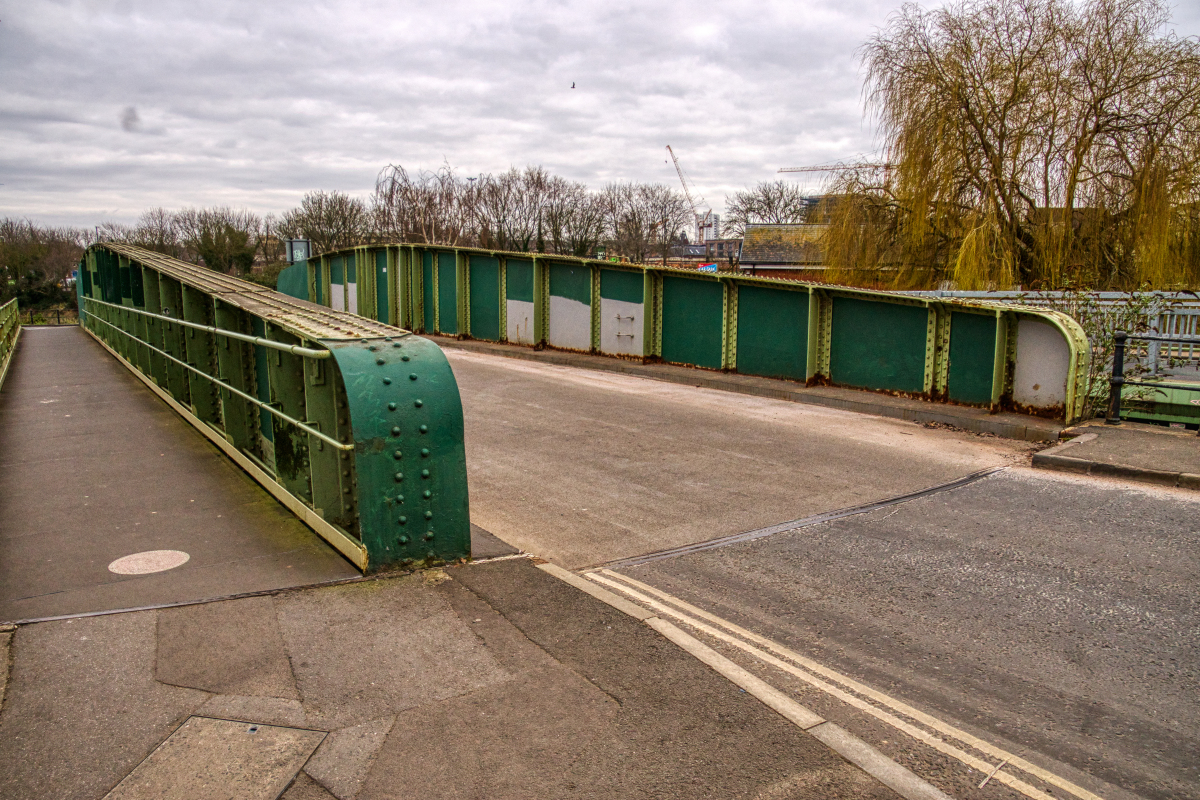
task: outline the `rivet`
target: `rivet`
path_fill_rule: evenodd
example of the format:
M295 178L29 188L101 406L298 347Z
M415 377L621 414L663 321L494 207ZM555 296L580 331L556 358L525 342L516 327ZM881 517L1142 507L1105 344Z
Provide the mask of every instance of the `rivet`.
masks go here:
M384 341L389 342L393 341L391 337L386 337L385 336Z
M428 457L431 451L427 448L422 448L421 452L421 456L424 457Z
M388 404L388 409L393 411L397 409L397 404L393 402Z
M407 544L409 540L409 537L405 536L400 536L398 540L400 544Z
M393 427L392 431L392 435L395 436L400 436L401 434L401 429L398 427Z
M424 514L425 518L428 519L432 519L433 515L433 512L427 510Z
M396 502L401 503L403 503L405 498L403 494L397 494L396 498Z
M410 356L405 355L401 357L401 361L407 362L410 360Z
M350 458L349 457L348 453L342 451L341 455L341 459L343 460L347 460Z
M351 504L345 504L344 506L344 510L349 511L350 511L352 507Z
M394 458L398 460L402 458L402 451L398 450L397 450L393 453Z
M343 489L344 494L350 494L350 490L351 491L349 487L347 487Z
M425 490L423 494L424 498L427 499L431 498L432 494L433 493L429 490Z
M430 473L428 469L424 469L426 470L422 470L421 474L422 478L426 479L430 477Z
M394 478L397 483L402 482L404 478L404 474L401 472L396 472Z
M400 516L397 522L401 525L405 525L407 521L407 520L406 516Z
M378 348L374 345L369 345L368 349L371 351L376 351L377 349Z
M347 478L350 474L349 470L344 470L343 472L343 476L347 476Z
M402 346L401 343L397 342L392 344L394 348L399 348ZM407 360L407 357L404 357L404 360Z
M418 379L418 375L415 373L410 373L409 377L411 381L415 381Z
M419 432L423 434L428 432L428 428L427 425L420 425L419 428Z
M377 365L384 365L385 363L384 359L380 358L377 358L376 361Z
M384 385L390 385L391 381L391 379L387 377L383 377L382 381Z
M434 533L431 529L425 533L424 539L428 540L432 540L434 537Z
M418 408L422 407L423 405L423 401L419 399L418 399L414 401L414 406Z
M413 563L414 559L410 557L408 558L403 559L402 563L406 565L410 565Z

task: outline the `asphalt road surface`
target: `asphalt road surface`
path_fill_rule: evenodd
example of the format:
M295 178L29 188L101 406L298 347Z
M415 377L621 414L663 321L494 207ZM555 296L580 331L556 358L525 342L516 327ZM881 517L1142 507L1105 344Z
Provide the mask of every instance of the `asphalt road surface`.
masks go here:
M846 727L955 797L1200 798L1200 707L1197 683L1200 615L1194 590L1200 566L1200 498L1190 493L1029 470L1027 445L894 421L636 379L448 351L465 398L473 520L514 545L592 576L698 631L710 644L824 716ZM951 482L989 467L1003 470L965 485L863 513L636 564L638 556L730 536Z

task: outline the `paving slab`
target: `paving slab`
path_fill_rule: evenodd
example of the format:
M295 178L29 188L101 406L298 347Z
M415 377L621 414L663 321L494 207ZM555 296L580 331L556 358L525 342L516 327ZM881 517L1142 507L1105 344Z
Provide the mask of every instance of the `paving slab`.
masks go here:
M356 570L160 400L80 329L68 327L25 331L0 394L0 620L10 621L212 598L355 576ZM153 575L117 576L107 566L118 557L156 549L182 550L192 557L183 567Z
M351 800L356 797L374 761L376 755L384 744L395 722L395 716L389 716L384 718L341 729L329 734L305 766L305 772L340 800Z
M12 641L12 672L0 723L0 794L6 800L95 800L111 789L205 701L206 692L163 685L154 680L155 622L153 613L95 617L20 627Z
M1057 446L1034 454L1032 462L1035 467L1060 471L1111 477L1169 486L1200 490L1200 437L1195 432L1172 429L1154 425L1125 422L1118 426L1109 426L1098 420L1064 431L1073 438Z
M325 736L323 732L198 717L191 717L106 796L104 800L194 800L198 798L220 798L224 800L276 800Z
M158 614L156 678L163 683L199 689L221 695L261 696L300 700L284 648L272 598L263 596L167 609Z

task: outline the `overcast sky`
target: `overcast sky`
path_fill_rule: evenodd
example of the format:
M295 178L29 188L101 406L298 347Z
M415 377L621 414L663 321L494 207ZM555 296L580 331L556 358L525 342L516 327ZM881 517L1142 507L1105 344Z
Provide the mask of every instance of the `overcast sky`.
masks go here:
M229 205L275 214L297 204L308 189L340 190L366 197L380 169L390 163L433 170L446 161L463 176L534 164L598 188L612 179L678 183L663 146L671 144L701 195L720 211L726 193L775 176L776 168L832 161L874 151L874 136L862 113L857 47L899 6L899 0L793 0L789 2L509 2L348 0L302 3L273 0L0 0L0 216L28 217L38 222L90 226L106 220L133 222L144 208ZM1177 6L1174 27L1182 35L1200 34L1200 0Z

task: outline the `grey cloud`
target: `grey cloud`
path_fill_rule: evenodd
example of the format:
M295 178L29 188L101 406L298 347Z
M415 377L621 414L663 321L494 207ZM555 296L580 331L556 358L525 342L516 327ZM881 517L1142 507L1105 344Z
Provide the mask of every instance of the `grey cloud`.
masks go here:
M231 204L274 213L295 204L307 189L337 189L365 195L386 163L435 169L445 159L467 176L535 163L594 186L620 178L676 183L674 168L664 162L664 144L672 143L701 193L718 207L725 193L774 176L777 167L816 163L872 150L873 133L862 115L856 47L899 5L900 0L805 0L765 2L655 0L627 5L555 0L408 2L326 0L302 6L271 0L250 4L225 0L126 0L122 2L28 0L6 11L0 34L0 68L5 76L0 113L0 214L28 215L51 222L94 225L101 213L117 207L120 219L131 220L146 207ZM129 106L141 121L137 137L112 123Z
M136 109L134 106L127 106L122 112L120 116L120 122L122 129L128 132L136 132L140 130L141 126L141 121Z

